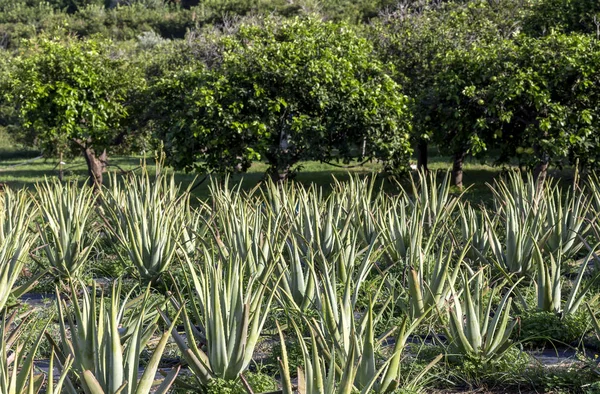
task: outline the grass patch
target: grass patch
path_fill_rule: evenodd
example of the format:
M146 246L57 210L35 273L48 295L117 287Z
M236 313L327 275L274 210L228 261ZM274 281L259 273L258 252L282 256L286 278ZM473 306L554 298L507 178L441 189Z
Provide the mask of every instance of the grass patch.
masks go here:
M0 183L15 188L29 188L46 177L57 177L59 173L59 159L42 157L38 151L16 144L4 130L0 127ZM367 176L377 176L384 189L390 193L398 193L397 183L381 175L382 165L376 161L364 163L351 163L347 166L340 166L314 161L300 163L301 169L293 180L307 186L313 184L324 189L327 194L336 179L341 181L349 179L350 175ZM464 165L464 197L475 204L488 203L493 199L487 183L491 184L509 168L516 168L516 166L506 167L495 166L490 162L482 162L478 159L468 158ZM145 155L109 156L109 172L137 171L144 159L151 174L155 168L155 161L152 152ZM235 174L230 177L230 185L242 182L242 190L250 190L265 179L265 173L268 168L267 163L255 162L245 174ZM65 160L63 167L64 180L78 180L83 185L88 176L85 160L81 157ZM453 159L438 149L430 149L429 170L450 171ZM563 186L569 186L573 178L573 169L567 168L563 170L554 169L550 171L550 176L558 178ZM203 180L203 176L176 171L176 181L187 187L191 182ZM202 199L208 198L210 182L206 181L195 188L193 194ZM453 187L452 192L457 195L461 191ZM108 182L108 174L105 174L104 182Z

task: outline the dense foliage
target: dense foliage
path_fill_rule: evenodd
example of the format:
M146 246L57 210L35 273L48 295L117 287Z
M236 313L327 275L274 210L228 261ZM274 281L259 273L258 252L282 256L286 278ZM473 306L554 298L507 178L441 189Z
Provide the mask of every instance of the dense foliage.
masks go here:
M557 388L551 377L563 370L571 380L566 389L600 382L598 359L586 345L600 336L598 317L600 269L598 263L600 179L594 176L565 188L549 181L537 189L530 174L515 172L491 185L493 207L475 210L463 195L452 195L448 174L422 173L409 187L389 194L377 189L375 178L338 182L328 196L318 187L270 181L246 193L212 178L209 199L196 201L160 168L152 175L145 168L122 179L114 178L98 199L91 188L82 194L77 183L46 182L38 186L38 195L8 190L0 194L0 311L5 315L0 326L0 353L11 356L0 358L0 389L9 394L24 392L87 393L164 394L174 389L187 393L241 393L249 391L288 394L312 394L422 392L432 389L460 390L465 383L479 388L492 384L507 391ZM551 354L567 345L580 352L574 370L539 365L538 355L522 350L534 346L547 348ZM21 294L44 289L37 281L45 281L57 297L43 306L19 305ZM50 358L50 368L37 371L38 358ZM114 264L121 270L104 270ZM295 388L291 381L306 382Z
M84 41L70 40L66 42L43 38L30 42L21 55L14 58L7 72L7 98L16 105L22 128L21 139L36 145L43 153L59 155L75 152L83 153L87 161L91 185L102 184L102 168L105 164L100 157L113 146L121 144L124 140L124 122L128 115L127 102L129 92L141 82L134 72L129 72L125 61L114 57L108 44L100 41Z
M151 89L151 110L157 119L155 126L171 161L177 167L215 171L245 171L253 160L265 160L271 167L273 175L285 178L295 164L302 160L343 161L371 157L380 159L396 169L406 164L409 150L408 98L401 93L401 88L386 74L384 65L373 58L372 46L346 24L324 23L314 19L294 19L277 23L268 19L260 25L241 25L234 34L217 37L204 51L215 51L212 56L171 77L165 77Z
M427 168L427 151L436 148L453 158L454 183L461 186L463 161L469 156L502 164L522 164L543 177L549 165L593 167L598 159L598 68L600 28L598 2L585 0L411 1L403 3L339 0L327 3L270 1L101 1L59 0L42 3L23 0L14 2L0 1L0 35L3 48L0 71L4 93L0 101L0 125L18 134L33 129L32 115L14 111L21 98L14 89L20 80L23 90L41 59L45 39L57 48L98 47L99 57L79 72L110 83L119 97L107 107L123 105L121 114L100 114L93 122L113 122L100 127L102 136L95 149L103 150L116 133L131 146L165 148L171 165L194 172L245 172L254 160L268 162L272 175L283 178L300 168L303 160L334 161L345 164L351 161L377 160L394 173L408 168L411 151L417 152L418 165ZM28 141L49 155L64 149L65 136L45 138L51 131L39 128ZM59 96L28 95L29 105L65 111ZM38 125L55 129L55 120L38 117ZM96 97L87 96L79 101L89 100L89 108L97 108ZM127 112L127 128L122 127L123 113ZM7 102L7 96L20 99Z

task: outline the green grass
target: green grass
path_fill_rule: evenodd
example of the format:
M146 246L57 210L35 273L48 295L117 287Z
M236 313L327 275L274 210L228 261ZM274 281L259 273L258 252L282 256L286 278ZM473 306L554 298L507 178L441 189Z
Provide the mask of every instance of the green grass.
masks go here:
M0 127L0 183L13 188L31 187L46 177L57 177L59 172L58 158L39 158L40 154L35 150L15 144ZM320 162L309 161L301 164L302 167L294 180L306 185L315 184L322 187L327 191L334 182L334 177L339 180L348 179L349 175L371 176L380 173L382 166L374 161L362 164L352 162L347 169ZM465 198L475 203L485 203L491 200L492 195L487 185L502 173L505 169L472 159L468 159L465 164L464 184L465 188ZM258 162L253 165L246 174L239 174L231 176L231 185L242 181L242 189L248 190L254 187L265 178L266 164ZM109 156L110 166L108 170L116 172L137 170L145 156ZM66 164L63 167L65 179L74 179L84 183L87 177L87 168L83 158L79 157L71 160L65 160ZM451 166L451 158L431 149L429 169L447 171ZM183 172L176 172L176 180L186 186L195 180L202 180L202 176L198 177L194 174L187 174ZM194 189L194 195L201 199L208 196L209 181L206 181ZM550 173L561 178L565 184L572 180L571 170L559 171L555 170ZM379 176L385 190L391 193L398 191L395 182L391 182L383 177ZM154 155L151 151L145 159L151 173L155 167ZM455 188L453 193L460 193Z

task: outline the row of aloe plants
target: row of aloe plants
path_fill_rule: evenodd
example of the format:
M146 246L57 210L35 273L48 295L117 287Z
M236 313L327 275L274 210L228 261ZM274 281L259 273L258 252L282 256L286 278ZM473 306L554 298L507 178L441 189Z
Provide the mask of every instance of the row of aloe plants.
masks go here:
M213 379L235 380L248 369L266 324L276 316L282 316L280 376L282 393L301 392L311 393L390 392L402 386L416 388L426 372L445 355L460 355L484 362L501 356L510 346L517 310L538 309L563 315L574 314L585 301L595 323L595 305L589 294L598 279L594 266L600 208L600 182L592 176L587 183L576 181L568 192L551 183L537 188L532 180L515 174L490 186L494 195L493 204L474 208L459 195L452 195L447 176L421 175L395 194L383 193L373 180L353 179L336 183L328 196L315 187L268 183L247 193L226 183L212 182L210 200L191 203L191 196L162 171L151 177L147 172L120 180L114 177L109 187L96 195L75 185L47 181L36 188L36 193L6 191L2 196L0 231L0 306L5 314L2 335L7 362L0 365L0 382L8 393L46 391L50 393L127 393L168 392L174 385L202 393ZM9 298L27 293L42 275L53 275L71 289L71 300L57 292L58 338L46 332L27 353L19 339L27 320L6 311ZM111 244L129 273L141 281L146 290L130 300L132 292L123 296L120 281L98 297L94 286L91 291L79 281L103 243ZM408 339L426 320L444 332L434 336L447 350L411 380L407 380L402 365ZM170 338L176 345L193 379L180 379L178 366L166 374L159 388L153 387L161 355ZM53 353L47 379L33 371L35 351L43 339L50 343ZM284 339L297 338L304 357L304 369L291 372ZM28 281L19 280L29 255L41 267ZM159 339L140 377L141 357L153 335ZM570 282L564 274L566 263L578 263L576 278ZM376 336L377 328L392 314L399 322ZM156 301L152 288L170 286L171 293ZM532 286L538 303L530 306L524 294ZM370 283L375 283L366 303L361 295ZM562 287L571 288L565 301ZM291 374L297 376L298 384L292 385Z

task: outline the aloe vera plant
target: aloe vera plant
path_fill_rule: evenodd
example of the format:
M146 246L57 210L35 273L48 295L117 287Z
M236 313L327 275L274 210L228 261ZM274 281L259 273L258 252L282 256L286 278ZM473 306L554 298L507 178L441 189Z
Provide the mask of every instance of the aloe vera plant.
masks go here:
M359 391L363 393L390 393L399 388L414 389L419 386L419 382L436 363L441 359L441 355L436 358L409 382L402 374L401 358L409 336L422 320L417 318L411 325L406 317L400 325L378 340L375 339L375 322L374 303L372 299L362 319L357 323L352 316L350 320L351 326L349 347L346 353L340 353L338 345L327 340L321 331L322 323L314 319L308 325L310 333L310 347L305 341L298 326L292 321L304 358L304 369L298 368L297 393L350 393ZM278 324L282 353L282 357L279 361L280 374L282 378L282 394L293 393L284 336ZM376 362L376 357L383 342L390 334L394 334L394 346L384 359Z
M156 179L152 180L145 167L141 175L133 175L120 186L115 175L112 179L112 184L104 205L108 217L106 221L109 231L126 251L127 255L122 258L132 263L141 279L146 282L155 280L166 271L175 259L182 235L185 207L188 203L189 193L185 192L179 196L179 188L175 186L174 175L169 176L157 169Z
M375 249L376 240L364 250L357 250L353 253L341 253L336 256L343 263L330 262L328 266L320 267L319 272L320 284L317 288L319 301L319 318L313 319L311 325L323 356L330 364L329 379L337 383L337 393L350 393L354 388L366 393L370 390L380 393L390 392L397 388L402 379L400 360L409 335L421 322L422 317L410 321L405 317L403 324L396 329L394 349L389 357L382 363L377 363L375 355L382 339L376 341L374 336L375 324L380 320L389 300L380 296L384 280L378 289L372 293L367 310L358 320L355 315L356 305L359 292L380 253ZM344 280L339 278L334 265L344 265L348 274ZM382 308L378 315L374 311L375 301ZM353 249L358 249L358 243L355 239L349 246ZM313 385L321 387L321 383L317 377ZM342 294L337 290L341 288Z
M479 213L468 203L464 204L459 204L459 218L461 234L464 241L468 244L468 248L466 256L473 261L477 261L482 256L486 256L489 250L492 237L492 233L495 226L494 220L490 219L488 212L482 205Z
M488 185L494 195L495 212L499 217L495 226L488 219L488 227L492 230L490 234L490 247L494 261L489 261L481 254L476 252L485 264L495 263L504 270L519 276L533 276L534 266L532 257L535 244L543 239L545 230L546 210L546 201L544 197L544 188L536 185L531 174L527 174L527 183L519 172L510 173L507 180L500 180L495 182L494 186Z
M20 286L14 286L25 266L27 254L35 241L36 236L29 231L29 225L36 212L29 197L25 191L14 192L7 188L0 196L0 311L4 310L10 297L18 297L28 291L45 272L41 272Z
M402 199L395 199L386 212L380 212L378 216L378 225L380 236L380 241L384 249L384 255L389 265L400 264L405 266L420 260L422 256L426 241L424 226L425 217L418 209L414 209Z
M589 303L586 303L586 308L590 317L591 317L593 332L597 339L600 340L600 322L597 317L597 314L590 305Z
M291 308L296 311L305 312L310 308L314 306L316 290L316 276L313 268L317 252L307 245L305 241L300 239L292 234L300 208L300 199L307 196L306 190L289 183L279 184L269 180L266 185L265 190L261 192L261 200L264 201L262 212L264 216L264 223L271 223L265 226L267 232L275 229L280 233L275 237L271 237L271 243L277 243L284 246L278 249L279 257L276 261L275 281L279 281L279 286L275 286L280 295L279 299L283 306Z
M343 206L340 201L337 195L331 195L325 200L317 190L313 188L309 190L300 201L298 213L294 222L293 231L298 243L305 254L310 250L318 250L323 259L328 259L343 247L343 241L345 241L351 230L350 223L351 217L344 214ZM334 235L337 230L338 235Z
M563 285L562 268L562 259L561 255L545 257L540 248L536 245L534 256L537 268L535 287L537 296L537 309L543 311L553 312L564 316L573 314L577 311L584 299L591 289L600 278L600 274L595 275L587 282L585 286L582 286L583 278L587 267L587 263L592 260L592 256L598 245L588 253L587 257L581 261L578 270L577 275L571 286L571 289L566 301L562 302L562 289Z
M522 173L518 172L511 172L506 179L495 180L494 185L488 185L494 196L495 211L500 213L504 210L506 206L512 206L516 211L518 216L523 217L530 216L531 213L535 214L542 213L545 207L544 190L537 185L531 173L526 173L524 178Z
M64 389L71 394L79 393L82 388L85 393L100 394L130 394L167 393L178 373L178 368L173 369L167 376L156 392L153 387L160 360L173 326L162 335L143 371L142 375L138 380L138 375L141 365L141 357L149 340L156 330L158 315L152 308L160 305L150 301L150 288L134 300L130 300L131 292L121 299L121 283L113 283L110 296L102 296L97 300L95 282L91 291L84 286L77 288L72 284L72 293L81 292L81 302L73 302L73 312L69 313L67 301L61 298L61 294L57 291L60 331L60 339L58 343L48 334L46 335L56 353L59 366L64 366L71 357L72 363L70 371L64 382ZM125 308L133 312L125 317Z
M450 173L447 172L443 175L441 183L438 183L438 173L434 171L427 173L419 171L417 181L411 176L411 184L412 194L402 189L406 197L412 195L411 201L415 209L418 209L424 217L423 223L426 232L431 233L441 223L450 217L458 204L459 198L450 194Z
M28 349L24 346L21 338L28 329L28 324L29 316L21 316L21 321L17 324L18 314L16 310L9 315L3 313L0 329L0 392L4 394L37 394L41 389L44 382L44 375L34 375L34 359L44 335L41 335L35 339L33 345Z
M66 380L71 367L73 362L73 358L69 355L64 363L60 363L56 356L53 349L52 349L50 357L46 382L46 394L61 394ZM55 381L54 374L54 364L57 363L60 367L61 371L57 379Z
M529 211L525 217L520 216L520 208L513 205L509 205L505 207L502 220L500 219L499 226L504 229L505 234L501 235L498 229L491 231L490 246L495 263L510 273L522 276L531 276L534 270L534 266L532 258L535 246L542 238L542 217L533 211ZM479 254L483 261L488 263L484 256ZM503 243L500 239L504 239Z
M216 246L220 248L222 253L227 256L237 255L243 261L249 273L260 273L275 260L275 256L278 256L283 245L280 228L282 218L275 218L275 220L262 214L258 205L251 202L245 203L233 203L228 206L226 201L217 200L215 202L213 225L209 230L215 233L212 238L216 241Z
M33 202L29 195L25 190L15 191L7 187L0 195L0 244L3 244L13 233L26 233L30 223L36 212Z
M306 196L306 189L298 187L292 183L284 182L286 183L275 182L269 177L260 191L261 200L265 202L265 206L266 210L271 217L276 217L293 214L295 216L299 207L300 200Z
M310 308L314 308L317 301L316 296L316 286L318 286L318 282L316 274L314 270L315 264L315 256L316 252L310 251L303 256L295 238L291 237L287 242L285 250L287 253L278 260L277 267L278 278L280 278L279 289L281 296L282 303L287 306L301 312L305 312Z
M93 231L90 225L91 216L94 210L97 196L91 188L80 188L75 182L63 184L58 181L47 181L36 185L37 199L37 205L41 214L42 224L38 229L43 243L42 249L50 265L50 272L61 278L76 278L80 276L82 269L88 258L98 238L98 234Z
M464 258L466 252L466 248L454 263L453 261L454 255L451 246L448 251L441 247L437 256L427 258L425 262L421 261L419 265L414 266L410 266L408 270L407 281L408 288L406 305L407 314L413 319L424 317L433 310L441 308L446 302L455 284L459 272L459 268Z
M463 272L462 279L462 292L457 293L453 288L452 292L454 301L448 311L449 323L445 330L449 341L449 350L451 354L467 356L485 362L493 358L501 357L511 346L510 335L518 321L510 317L512 302L511 295L518 281L506 292L494 310L493 307L494 299L501 285L488 290L484 274L484 269L480 269L469 281ZM484 301L484 295L488 292L488 302Z
M240 373L246 370L252 359L253 352L267 318L269 310L276 292L271 291L272 282L267 280L274 272L275 264L266 265L260 274L256 270L248 275L248 262L241 259L238 254L224 255L221 250L207 246L202 249L204 257L201 265L187 259L188 274L186 275L187 283L182 293L178 293L173 302L177 307L187 304L187 308L182 309L182 318L187 340L176 331L172 329L172 336L199 384L195 387L185 386L190 390L200 390L214 377L230 380L236 379ZM171 319L163 312L162 317L170 325ZM206 350L199 346L197 342L206 343Z
M362 393L367 393L374 387L383 369L375 370L374 352L372 361L366 352L362 358L358 358L356 350L357 341L352 342L349 355L341 365L337 363L335 346L331 345L327 352L322 352L314 331L310 329L310 349L297 327L295 326L296 333L302 350L305 365L304 369L298 368L298 379L297 392L302 394L317 393L331 394L355 392L360 387ZM278 326L282 348L282 357L279 361L279 367L282 378L282 394L290 394L294 392L292 387L285 343L280 327ZM372 337L367 347L373 345L374 341Z
M336 258L339 262L333 261L318 269L321 286L317 287L317 296L319 300L320 310L319 326L315 327L319 333L327 342L336 344L337 351L340 356L340 362L344 362L349 355L353 340L352 332L354 325L354 314L359 292L373 266L374 260L377 254L374 242L364 250L358 250L358 244L356 237L350 245L351 252L345 253L337 253ZM348 275L344 278L339 275L334 266L343 266ZM361 324L361 328L356 328L356 334L362 338L364 328ZM342 288L342 295L338 295L338 288Z
M180 244L181 248L180 253L186 253L190 256L194 256L199 253L202 244L209 231L208 219L209 211L205 204L201 204L198 208L194 209L188 206L186 208L182 220L182 228Z
M595 172L590 174L585 184L588 190L589 190L591 207L591 215L597 217L600 213L600 176Z
M379 230L377 220L376 212L383 201L381 190L375 193L376 177L367 177L362 179L357 176L350 176L349 180L345 182L341 182L336 179L334 184L333 191L328 200L342 209L339 212L344 214L340 218L349 225L359 234L359 238L363 246L371 244L379 235Z
M575 181L574 187L572 192L569 190L564 197L560 188L556 186L547 189L545 196L546 206L546 218L544 240L545 240L544 251L549 255L559 255L565 259L571 258L583 247L583 243L579 237L585 237L589 227L589 223L586 217L586 213L590 210L590 202L586 197L586 192L585 188L580 188Z

